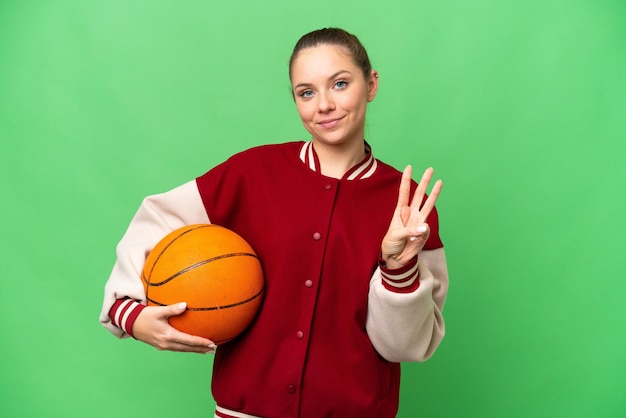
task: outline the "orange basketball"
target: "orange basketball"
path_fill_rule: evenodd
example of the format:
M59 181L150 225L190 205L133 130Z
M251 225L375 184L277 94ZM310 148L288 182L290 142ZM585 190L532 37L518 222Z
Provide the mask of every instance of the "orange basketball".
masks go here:
M218 344L226 342L236 337L251 323L260 308L264 291L264 280L261 264L257 255L248 243L237 234L223 227L207 224L198 224L184 227L171 232L156 245L149 255L144 266L142 278L149 306L160 306L183 302L187 302L187 310L182 315L169 317L169 323L182 332L207 338Z

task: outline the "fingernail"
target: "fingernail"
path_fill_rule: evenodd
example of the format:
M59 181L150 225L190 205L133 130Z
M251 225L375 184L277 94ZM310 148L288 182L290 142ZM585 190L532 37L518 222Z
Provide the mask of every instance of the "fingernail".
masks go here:
M178 302L177 308L181 310L186 309L187 304L185 303L187 302L180 302L179 304Z
M426 232L427 228L427 226L425 225L421 225L417 227L416 231L419 233L421 233Z
M416 240L416 238L417 237L414 236L410 237L410 241L412 241L412 242Z

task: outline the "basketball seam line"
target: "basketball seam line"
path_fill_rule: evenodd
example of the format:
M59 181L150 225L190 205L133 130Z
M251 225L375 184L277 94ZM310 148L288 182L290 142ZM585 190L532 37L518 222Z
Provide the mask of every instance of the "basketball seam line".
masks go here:
M240 256L247 256L251 257L258 258L255 254L249 253L231 253L217 256L209 259L203 260L192 265L187 267L164 280L158 283L150 282L146 284L149 286L160 286L165 284L179 276L202 265L218 260L231 257Z
M247 299L239 302L227 305L221 306L202 308L191 308L187 307L187 311L209 311L225 309L231 308L245 304L259 297L265 291L263 287L258 293ZM166 305L151 299L148 299L148 301L156 305L162 306L166 306Z
M152 273L158 262L161 257L170 246L176 241L183 236L195 230L209 227L213 225L209 225L201 224L187 230L182 233L178 235L167 244L161 251L156 258L151 267L148 277L146 278L146 282L150 285Z

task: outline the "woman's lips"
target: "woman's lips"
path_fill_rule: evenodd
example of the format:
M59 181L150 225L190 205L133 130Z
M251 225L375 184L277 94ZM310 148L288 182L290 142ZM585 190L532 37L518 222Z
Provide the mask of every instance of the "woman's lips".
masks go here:
M336 118L332 119L329 119L318 122L319 125L326 129L331 129L338 125L342 118Z

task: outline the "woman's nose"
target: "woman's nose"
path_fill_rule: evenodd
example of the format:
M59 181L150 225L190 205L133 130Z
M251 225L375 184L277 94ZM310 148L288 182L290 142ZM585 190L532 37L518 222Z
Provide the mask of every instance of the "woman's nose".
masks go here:
M323 92L325 93L321 93L319 97L320 97L319 101L318 106L320 112L325 113L327 112L335 109L335 105L332 96L329 92Z

